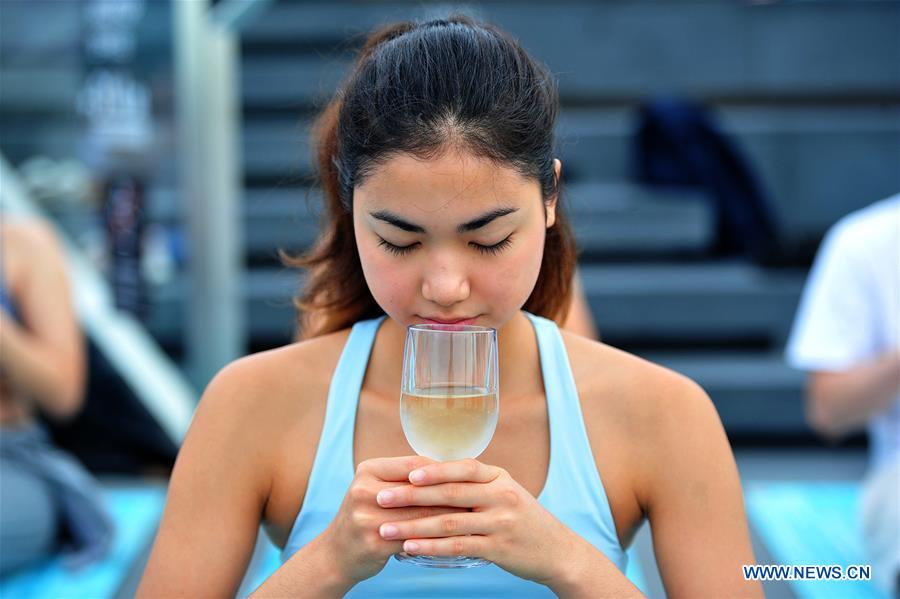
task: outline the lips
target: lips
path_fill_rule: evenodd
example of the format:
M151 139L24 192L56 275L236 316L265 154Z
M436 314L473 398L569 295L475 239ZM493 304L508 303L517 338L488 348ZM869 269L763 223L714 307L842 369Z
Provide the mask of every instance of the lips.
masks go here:
M474 317L453 319L433 318L419 317L424 321L424 324L456 325L469 325L474 323L478 316Z

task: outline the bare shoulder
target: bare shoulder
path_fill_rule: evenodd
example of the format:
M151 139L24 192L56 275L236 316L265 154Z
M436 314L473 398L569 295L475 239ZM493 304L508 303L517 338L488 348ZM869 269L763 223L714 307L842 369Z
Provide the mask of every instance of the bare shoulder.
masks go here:
M250 355L229 364L212 380L201 402L215 403L215 411L226 411L241 419L250 416L245 422L257 422L263 425L276 425L292 421L286 415L293 414L301 417L307 400L322 396L317 391L327 387L349 333L349 328L341 331Z
M603 459L597 460L617 523L629 526L645 517L649 520L657 562L668 596L703 596L762 597L759 583L744 581L740 575L742 564L755 563L744 509L740 479L728 439L712 401L698 385L683 375L606 345L563 332L592 447L599 445Z
M201 421L199 434L206 438L229 438L235 441L243 441L255 448L259 458L258 470L270 485L280 462L285 440L294 437L306 438L320 423L331 377L349 333L349 329L246 356L229 364L212 379L203 395L191 428Z
M173 596L234 596L252 553L260 525L272 497L285 447L296 448L290 441L322 411L317 404L320 397L316 389L343 348L341 332L253 355L234 361L219 372L207 386L180 451L171 477L164 515L138 595L150 597ZM293 454L295 463L304 457Z
M632 460L631 465L640 480L635 481L642 503L647 500L654 475L677 460L695 460L703 451L692 451L686 446L695 440L701 443L715 439L727 443L722 425L713 403L701 387L686 376L600 342L562 331L581 402L587 431L600 430L620 438Z
M702 388L689 378L669 369L603 343L561 330L577 386L591 401L609 404L609 408L621 410L638 418L668 420L660 417L662 412L675 408L684 409L692 406L698 408L706 404L712 405Z
M314 389L324 375L320 371L343 345L340 333L252 355L229 364L213 378L204 393L178 456L171 479L164 515L138 595L151 597L170 596L233 596L247 567L263 515L270 498L279 458L292 427L304 421L315 396Z

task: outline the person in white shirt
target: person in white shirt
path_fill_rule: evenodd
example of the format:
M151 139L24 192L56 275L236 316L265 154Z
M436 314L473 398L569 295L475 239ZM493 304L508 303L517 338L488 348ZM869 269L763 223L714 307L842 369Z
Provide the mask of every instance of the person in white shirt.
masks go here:
M844 217L827 233L808 279L787 347L787 358L791 366L808 372L807 399L807 420L812 428L827 438L835 440L866 427L869 435L869 467L865 477L861 508L864 541L872 567L872 582L891 596L900 596L900 460L900 295L900 193Z

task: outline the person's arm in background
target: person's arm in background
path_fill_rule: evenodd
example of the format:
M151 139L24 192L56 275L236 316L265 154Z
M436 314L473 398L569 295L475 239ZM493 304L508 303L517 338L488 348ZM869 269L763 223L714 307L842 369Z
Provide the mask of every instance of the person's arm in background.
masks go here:
M49 416L59 419L71 418L82 406L86 374L84 342L71 300L63 250L50 225L35 221L21 224L4 223L2 242L7 279L12 288L8 289L21 319L21 323L0 308L0 376L15 395L23 395L35 402Z
M599 340L598 332L586 298L578 269L576 268L572 281L573 290L568 314L562 328L588 338L596 340Z
M832 441L862 429L873 417L889 408L900 392L900 348L884 347L885 329L889 326L881 291L889 282L884 280L884 261L895 259L872 244L872 221L849 217L833 227L825 237L807 281L787 348L787 356L791 365L808 373L805 400L806 420L811 429Z
M847 434L860 430L875 415L886 410L900 393L900 351L895 349L844 371L820 371L811 373L807 387L807 421L813 429L827 438L836 440Z

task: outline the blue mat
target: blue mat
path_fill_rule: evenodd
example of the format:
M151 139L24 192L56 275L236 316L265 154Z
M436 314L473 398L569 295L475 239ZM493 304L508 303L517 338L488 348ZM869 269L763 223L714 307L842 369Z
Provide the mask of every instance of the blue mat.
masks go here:
M861 527L859 517L860 484L851 482L755 482L746 484L746 503L750 522L765 544L775 563L783 565L807 565L814 564L847 566L868 564L862 545ZM870 581L804 580L789 582L791 589L802 599L832 598L887 599Z
M247 595L257 588L281 565L279 550L272 544L266 543L261 555L256 556L248 569L242 588L248 591L242 595ZM627 551L629 559L625 574L644 594L649 596L647 587L637 555L633 547Z
M111 551L105 559L76 572L69 572L62 565L58 557L27 570L15 574L0 581L0 598L17 599L46 598L50 599L83 598L100 599L112 597L121 584L140 551L145 548L158 524L165 500L165 488L153 487L107 489L104 494L111 513L116 523L116 532Z

